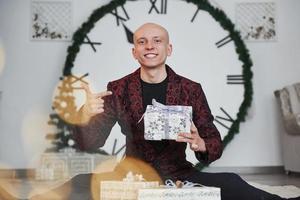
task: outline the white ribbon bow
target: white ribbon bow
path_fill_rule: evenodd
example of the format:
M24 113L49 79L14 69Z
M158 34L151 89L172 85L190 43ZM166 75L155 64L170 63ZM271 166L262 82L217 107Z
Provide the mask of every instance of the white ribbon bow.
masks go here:
M138 181L138 182L145 181L145 180L141 174L135 174L135 175L130 171L129 171L126 176L127 177L123 178L123 181L127 182L131 182Z
M188 182L190 181L186 181L182 182L182 188L191 188L196 186L205 187L204 185L198 183ZM170 188L177 188L177 186L171 179L167 179L165 182L165 187Z
M177 112L177 113L179 112L185 115L189 118L192 119L192 117L191 113L186 112L181 106L167 106L158 102L154 99L152 99L152 106L157 108L161 110L165 110L169 112ZM146 108L146 110L143 114L142 116L137 123L138 125L144 117L147 110Z

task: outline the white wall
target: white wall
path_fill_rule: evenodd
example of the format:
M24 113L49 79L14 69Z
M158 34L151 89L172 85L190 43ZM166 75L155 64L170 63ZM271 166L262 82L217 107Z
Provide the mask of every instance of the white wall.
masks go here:
M47 124L51 110L51 102L54 89L62 72L67 48L70 43L66 42L38 42L30 40L30 0L0 0L0 54L0 71L0 90L2 94L0 101L0 166L18 168L34 167L39 156L49 144L44 136L52 130ZM252 69L254 73L253 83L254 89L254 99L247 122L241 124L240 132L226 149L221 159L215 162L213 166L278 166L283 164L281 155L280 136L283 131L280 123L279 112L274 96L273 91L286 85L299 81L300 68L299 64L300 46L300 18L298 13L300 6L300 0L277 0L278 24L278 41L269 43L247 43L254 65ZM88 17L92 10L100 5L99 0L88 1L76 0L74 4L74 31ZM234 9L236 0L215 0L224 10L234 22ZM2 54L5 58L1 60Z
M299 82L300 76L299 56L300 50L300 42L298 36L300 32L300 24L299 15L295 10L300 8L300 1L294 0L290 1L277 1L278 23L278 42L272 43L247 43L254 64L253 69L254 77L253 81L254 87L254 98L253 105L250 111L252 116L248 118L247 122L241 125L240 133L232 142L228 147L223 155L222 159L216 162L215 165L222 166L271 166L282 165L281 149L280 144L280 136L283 132L276 100L274 99L273 91L293 82ZM233 8L228 4L224 5L224 9L229 11Z

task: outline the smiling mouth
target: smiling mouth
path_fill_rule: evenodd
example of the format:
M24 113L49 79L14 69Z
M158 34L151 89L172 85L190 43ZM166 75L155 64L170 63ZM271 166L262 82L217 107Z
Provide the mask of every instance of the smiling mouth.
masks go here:
M144 57L149 58L153 58L157 56L159 54L149 53L147 54L145 54Z

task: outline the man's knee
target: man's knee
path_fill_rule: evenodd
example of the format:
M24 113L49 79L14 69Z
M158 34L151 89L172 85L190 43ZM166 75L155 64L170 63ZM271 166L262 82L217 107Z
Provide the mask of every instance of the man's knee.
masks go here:
M233 173L227 172L229 173L224 173L222 178L226 181L228 182L235 183L239 183L243 182L243 180L238 174L234 173Z

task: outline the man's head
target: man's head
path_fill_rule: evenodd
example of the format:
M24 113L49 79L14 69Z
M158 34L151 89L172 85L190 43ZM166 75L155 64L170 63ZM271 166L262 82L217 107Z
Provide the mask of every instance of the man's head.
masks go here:
M138 60L142 67L150 68L161 67L165 65L165 62L168 56L170 56L172 52L172 46L169 42L169 35L166 29L159 25L154 23L146 23L139 27L134 33L134 47L132 51L134 58Z

